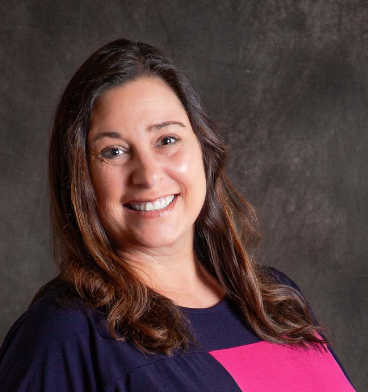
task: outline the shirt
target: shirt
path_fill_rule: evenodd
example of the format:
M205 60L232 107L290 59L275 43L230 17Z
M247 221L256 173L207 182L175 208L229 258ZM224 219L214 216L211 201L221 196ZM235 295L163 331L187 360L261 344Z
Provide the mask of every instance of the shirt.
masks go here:
M10 330L0 350L0 388L1 392L76 391L136 392L140 391L217 392L292 392L318 391L349 392L354 391L336 357L328 350L295 348L263 341L255 335L234 304L227 298L211 308L182 308L200 345L189 347L187 352L169 356L161 353L143 354L127 341L113 340L108 331L105 314L93 309L87 310L82 306L63 308L55 301L60 289L50 290L16 321ZM286 276L277 271L280 281L297 288Z

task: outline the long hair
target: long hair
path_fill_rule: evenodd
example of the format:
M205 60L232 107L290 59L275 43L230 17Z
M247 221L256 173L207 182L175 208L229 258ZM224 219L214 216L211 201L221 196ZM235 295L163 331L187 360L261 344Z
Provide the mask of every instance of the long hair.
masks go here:
M261 339L280 344L321 347L327 341L322 334L324 329L315 325L307 304L298 291L279 282L273 274L256 263L253 253L259 239L255 211L233 188L225 174L226 149L214 124L206 114L200 100L184 76L161 51L149 44L120 39L101 48L89 57L74 75L61 98L56 111L49 150L49 169L50 209L53 234L55 259L59 272L58 276L40 289L33 300L30 306L50 288L65 284L68 288L60 302L65 302L73 296L81 298L88 306L105 312L110 333L114 339L128 339L144 352L162 352L170 355L174 350L185 350L193 339L180 308L169 299L149 288L141 281L127 262L118 257L113 243L98 218L96 199L89 172L86 142L90 126L91 116L99 98L107 91L144 76L160 78L175 92L187 114L201 147L206 177L207 189L203 207L195 223L194 248L198 259L219 283L229 299L235 303L244 319Z

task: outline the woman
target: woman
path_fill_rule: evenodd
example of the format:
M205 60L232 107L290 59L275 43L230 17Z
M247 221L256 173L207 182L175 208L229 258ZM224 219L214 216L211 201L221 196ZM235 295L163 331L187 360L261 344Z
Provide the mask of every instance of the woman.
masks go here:
M323 328L317 324L298 288L283 273L256 264L251 255L257 240L254 211L232 187L224 172L225 148L191 87L174 65L157 49L147 44L118 39L98 50L79 69L64 92L56 113L50 146L49 167L52 224L59 275L38 291L29 309L12 327L3 345L0 356L0 383L2 391L297 391L354 391L328 347Z

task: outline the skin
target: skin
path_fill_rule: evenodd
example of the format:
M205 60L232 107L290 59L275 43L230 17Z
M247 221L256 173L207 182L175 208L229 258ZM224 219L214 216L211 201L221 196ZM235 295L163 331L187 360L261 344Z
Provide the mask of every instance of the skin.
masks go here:
M175 301L178 305L190 307L206 307L214 305L222 299L223 295L216 282L197 261L193 247L194 223L203 205L206 193L206 181L201 148L185 111L176 95L161 79L144 77L108 91L101 97L93 114L88 139L89 162L92 181L96 193L99 217L104 227L113 238L122 258L133 266L141 279L152 288ZM167 195L177 195L171 210L160 213L136 213L129 209L126 203L133 201L151 201Z

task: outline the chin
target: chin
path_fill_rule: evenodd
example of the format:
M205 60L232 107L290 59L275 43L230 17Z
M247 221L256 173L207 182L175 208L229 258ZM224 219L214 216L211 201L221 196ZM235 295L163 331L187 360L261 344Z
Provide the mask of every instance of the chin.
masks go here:
M170 247L174 245L178 241L180 236L176 235L174 236L167 233L159 233L141 233L138 235L132 235L128 237L120 235L121 236L114 235L115 243L120 244L120 247L127 249L131 248L150 249L154 249ZM124 239L122 242L122 237Z
M177 236L173 237L174 236L156 235L158 234L154 235L153 235L137 238L136 242L139 247L150 249L159 248L171 247L172 246L178 241L178 237Z

